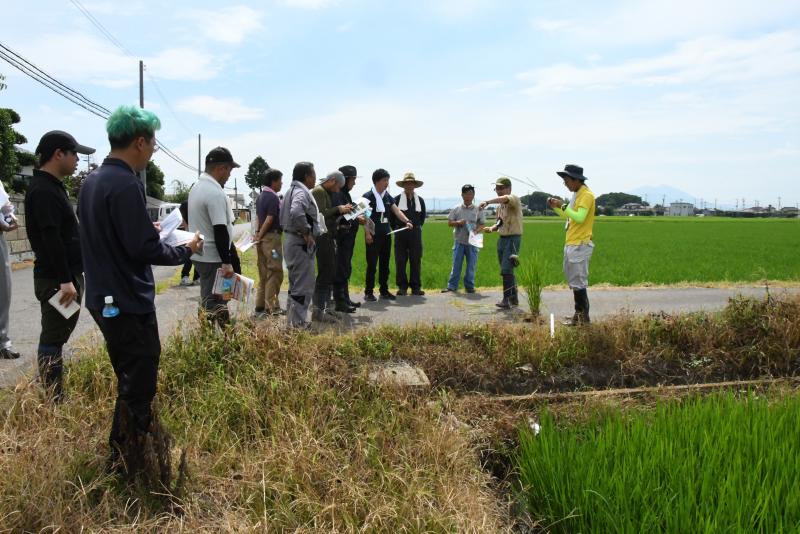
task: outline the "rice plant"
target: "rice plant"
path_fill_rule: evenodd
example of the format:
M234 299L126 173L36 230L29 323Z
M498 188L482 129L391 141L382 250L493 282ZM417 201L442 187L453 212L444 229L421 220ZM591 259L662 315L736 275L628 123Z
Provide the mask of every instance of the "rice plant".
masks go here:
M522 430L519 468L525 488L524 499L533 515L554 532L798 532L800 526L800 398L795 395L783 396L773 401L750 394L740 398L730 393L661 404L649 413L632 415L615 411L594 413L584 422L560 427L550 414L543 413L539 435Z

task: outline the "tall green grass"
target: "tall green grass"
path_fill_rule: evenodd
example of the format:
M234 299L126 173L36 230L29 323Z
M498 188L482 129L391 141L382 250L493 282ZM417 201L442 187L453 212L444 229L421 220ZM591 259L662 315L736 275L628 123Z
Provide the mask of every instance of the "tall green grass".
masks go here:
M561 426L547 413L543 414L539 436L525 429L521 434L519 468L529 511L552 531L626 533L657 532L798 532L800 523L800 396L785 396L772 401L749 394L740 399L730 393L658 405L652 412L633 416L617 411L595 412L584 422Z

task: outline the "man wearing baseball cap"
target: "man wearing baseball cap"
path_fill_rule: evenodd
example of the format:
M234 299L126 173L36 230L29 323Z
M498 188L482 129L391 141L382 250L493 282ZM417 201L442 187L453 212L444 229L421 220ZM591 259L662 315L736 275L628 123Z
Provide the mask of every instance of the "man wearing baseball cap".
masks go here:
M583 168L577 165L568 164L563 171L556 172L563 179L565 187L574 194L568 205L558 198L548 198L548 204L559 216L567 219L566 228L566 241L564 252L563 270L569 286L574 296L575 314L563 324L574 326L589 323L589 301L587 292L589 265L594 246L592 241L595 212L595 196L585 184L586 178L583 174Z
M35 256L33 275L35 295L40 304L42 326L37 351L37 358L40 381L54 401L61 401L63 393L63 368L62 349L68 340L78 321L80 310L66 319L49 301L56 293L60 293L59 304L66 306L73 302L81 303L84 281L78 221L70 202L63 181L65 177L73 175L77 168L80 154L88 155L94 153L95 149L79 144L70 133L55 130L43 135L36 149L39 167L35 170L25 197L26 226L28 238Z
M230 278L235 274L233 263L232 241L233 231L233 216L224 187L234 168L241 167L234 160L229 150L223 147L216 147L209 152L205 159L205 170L201 175L189 194L188 201L189 229L204 236L206 243L202 252L193 254L192 259L200 276L201 309L205 310L209 319L223 325L229 321L227 302L220 297L213 294L212 290L218 269L222 269L223 277Z
M359 225L365 223L365 218L362 214L354 220L348 221L342 217L338 221L339 227L337 228L336 239L337 250L336 257L336 271L333 284L333 291L337 311L347 311L352 308L359 308L362 303L352 301L349 292L349 282L352 271L352 258ZM345 178L345 183L340 192L336 195L334 205L342 205L353 206L353 200L350 194L357 178L357 168L351 165L346 165L339 168Z
M485 224L485 212L481 210L474 204L475 190L474 186L470 184L464 184L461 189L462 203L451 210L448 216L448 226L453 228L454 241L451 272L446 287L442 292L453 292L457 291L460 281L462 266L466 258L466 270L464 278L464 285L467 293L475 293L475 273L477 264L479 249L470 243L470 230L477 232L483 231Z
M499 308L506 309L518 305L518 295L514 269L518 265L522 231L522 207L520 198L511 193L512 187L510 177L499 177L494 184L497 197L480 203L479 209L483 209L490 204L499 204L496 214L497 218L495 225L484 230L488 233L497 232L500 236L497 245L498 260L500 264L503 287L503 299L495 305Z

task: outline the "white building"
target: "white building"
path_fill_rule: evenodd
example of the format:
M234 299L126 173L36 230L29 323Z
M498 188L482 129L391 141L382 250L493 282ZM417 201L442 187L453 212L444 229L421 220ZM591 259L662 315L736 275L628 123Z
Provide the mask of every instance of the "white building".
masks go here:
M690 203L682 202L672 202L669 207L668 214L670 216L694 216L694 205Z

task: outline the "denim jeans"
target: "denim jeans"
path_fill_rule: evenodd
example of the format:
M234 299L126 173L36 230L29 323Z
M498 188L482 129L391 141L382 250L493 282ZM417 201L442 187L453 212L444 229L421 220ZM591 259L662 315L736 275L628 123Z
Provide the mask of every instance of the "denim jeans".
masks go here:
M453 261L451 273L447 285L448 289L454 290L458 289L461 274L462 264L465 258L467 263L466 272L464 278L464 285L466 289L474 289L475 274L479 249L471 245L455 242L453 249Z

